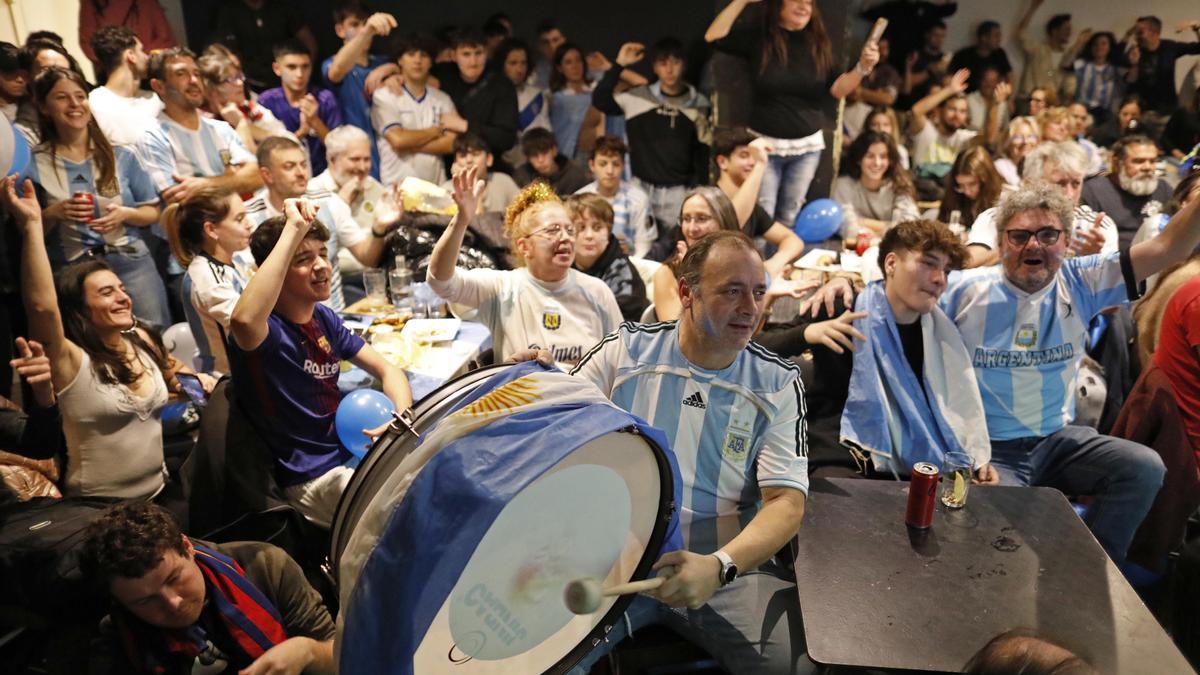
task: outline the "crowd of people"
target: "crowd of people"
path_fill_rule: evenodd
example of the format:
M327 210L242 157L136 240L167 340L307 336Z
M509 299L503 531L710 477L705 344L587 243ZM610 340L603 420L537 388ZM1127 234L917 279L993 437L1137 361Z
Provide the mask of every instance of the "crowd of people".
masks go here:
M415 403L406 375L342 322L345 309L363 296L363 272L417 251L428 288L489 328L495 362L535 358L593 382L615 404L664 431L682 469L685 548L658 561L669 576L575 670L586 674L625 634L661 622L705 646L731 672L809 672L794 591L768 612L771 597L794 584L773 556L800 532L811 472L842 463L871 478L907 478L916 463L967 452L979 484L1046 485L1089 500L1085 521L1109 556L1120 565L1168 476L1163 452L1200 451L1200 91L1176 91L1175 63L1200 51L1200 20L1168 29L1156 16L1141 16L1125 34L1073 27L1071 15L1039 13L1045 0L1031 0L1015 27L1025 71L1012 68L999 22L980 22L973 44L946 50L946 10L896 17L881 38L856 45L850 65L839 63L815 0L731 0L702 35L713 50L744 59L753 104L745 124L714 126L713 93L685 80L691 54L680 36L622 44L614 56L586 51L550 19L538 25L532 47L502 13L475 27L421 34L357 0L335 1L331 21L342 46L319 62L312 31L278 0L224 0L211 44L176 46L150 12L141 23L89 19L85 50L97 69L94 85L55 34L39 30L19 46L0 42L0 109L32 150L27 168L0 184L7 272L0 272L5 351L0 393L23 402L0 410L0 465L7 467L3 504L45 495L123 500L87 529L81 567L112 596L113 662L144 672L189 672L196 656L252 673L333 670L331 612L288 554L265 544L210 543L189 528L187 487L164 461L163 407L192 380L211 395L224 379L258 439L284 498L317 532L329 529L356 462L333 429L344 360L367 371L400 412ZM1108 433L1139 372L1165 375L1189 448L1151 448ZM860 250L860 271L832 275L799 268L806 244L792 227L820 184L821 161L837 150L830 194L843 218L828 245ZM420 249L399 185L415 178L441 187L457 206ZM1104 365L1106 415L1086 416L1087 395L1076 381ZM186 363L164 345L163 331L186 323L199 353ZM490 234L503 250L485 265L465 250Z

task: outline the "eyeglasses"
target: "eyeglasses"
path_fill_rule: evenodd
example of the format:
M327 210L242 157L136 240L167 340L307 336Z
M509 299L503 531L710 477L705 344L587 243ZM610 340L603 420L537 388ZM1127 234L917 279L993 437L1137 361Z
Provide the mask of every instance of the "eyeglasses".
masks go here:
M1048 227L1036 231L1020 230L1006 230L1005 235L1010 244L1023 249L1029 242L1031 238L1036 237L1037 241L1043 246L1050 246L1055 244L1059 239L1064 230Z
M244 75L239 74L239 75L228 78L222 81L222 84L233 86L242 86L245 81Z
M686 214L681 218L682 224L692 224L703 225L713 221L714 220L713 216L706 214Z
M569 238L575 238L578 229L573 225L565 225L557 224L531 232L527 236L539 236L554 240L560 239L564 237Z

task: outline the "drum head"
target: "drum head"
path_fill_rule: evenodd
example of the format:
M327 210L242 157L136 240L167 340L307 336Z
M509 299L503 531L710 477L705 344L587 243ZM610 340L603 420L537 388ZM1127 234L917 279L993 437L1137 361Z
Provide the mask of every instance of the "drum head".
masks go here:
M661 436L603 400L588 383L558 372L538 372L507 384L579 388L580 406L525 410L498 418L434 451L410 434L396 434L369 454L343 498L334 527L333 555L344 612L338 619L342 671L408 673L564 673L580 660L619 619L633 597L605 598L594 614L573 615L562 597L568 583L587 577L607 586L647 577L672 527L677 469L660 445ZM497 372L493 370L431 395L417 422L428 430L479 393L476 389ZM486 396L471 405L490 409L493 401Z

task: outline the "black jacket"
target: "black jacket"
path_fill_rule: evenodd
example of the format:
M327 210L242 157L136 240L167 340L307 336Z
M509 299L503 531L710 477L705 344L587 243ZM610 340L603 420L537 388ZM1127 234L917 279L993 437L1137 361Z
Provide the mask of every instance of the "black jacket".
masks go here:
M542 176L528 162L515 169L512 176L518 185L523 188L539 178L548 182L558 195L565 196L573 194L593 181L591 173L578 164L559 154L556 158L557 170L552 176Z
M639 321L649 303L644 282L635 267L623 251L617 238L610 232L609 241L604 251L590 269L584 270L575 265L580 271L604 281L612 291L621 310L623 318L628 321Z
M516 143L518 126L517 117L517 98L515 89L511 83L502 73L486 72L475 83L469 84L463 81L457 66L452 63L441 63L434 66L433 73L439 81L441 89L451 97L459 114L468 121L470 131L480 135L487 143L492 154L497 158Z

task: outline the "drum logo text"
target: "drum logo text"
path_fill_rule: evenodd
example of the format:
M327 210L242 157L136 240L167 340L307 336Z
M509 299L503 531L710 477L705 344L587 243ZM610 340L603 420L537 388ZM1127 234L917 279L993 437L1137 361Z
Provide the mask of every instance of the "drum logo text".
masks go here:
M463 601L465 606L474 608L476 615L483 620L483 625L487 627L495 637L505 644L511 646L515 641L527 639L528 635L526 630L504 602L493 594L484 583L478 583L467 592Z
M548 330L558 330L561 326L561 314L556 310L547 309L543 313L543 325Z

